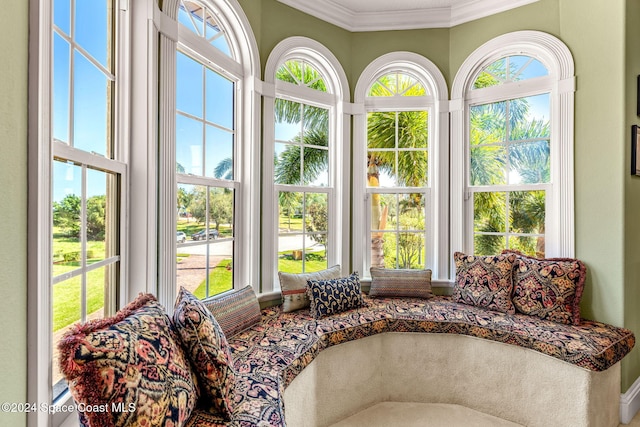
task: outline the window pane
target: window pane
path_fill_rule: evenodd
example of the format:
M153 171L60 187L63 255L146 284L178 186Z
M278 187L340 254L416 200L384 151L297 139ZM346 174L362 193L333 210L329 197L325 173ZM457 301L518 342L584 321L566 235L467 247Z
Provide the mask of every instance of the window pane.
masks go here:
M52 113L53 119L53 138L59 140L68 144L70 142L69 135L70 88L70 62L69 44L60 36L56 33L53 34L53 76L52 101L53 109Z
M510 140L527 140L539 138L548 138L550 135L550 127L549 123L550 111L550 102L549 93L540 95L516 99L509 101L510 128L509 137Z
M206 297L207 261L206 246L198 245L200 246L190 246L180 248L177 253L176 278L177 288L183 287L188 290L200 299Z
M75 22L75 37L77 42L94 58L107 69L111 68L107 62L111 60L109 44L110 44L111 24L110 19L113 14L111 0L75 0L76 9Z
M53 4L54 12L54 24L62 31L68 35L70 34L70 0L54 0Z
M78 268L81 257L81 245L80 241L81 223L82 168L72 163L55 160L53 164L53 240L52 244L53 256L53 273L54 277L69 271L69 267Z
M176 79L177 91L176 108L180 111L184 112L199 118L203 118L203 66L189 57L179 52L177 54L177 74Z
M329 111L326 109L305 105L303 105L303 116L305 132L305 139L304 143L319 146L328 146Z
M397 223L398 204L397 195L393 194L389 194L371 193L371 230L385 230L396 229Z
M112 174L108 174L104 172L91 169L87 169L87 199L86 203L87 215L87 262L90 264L105 259L108 253L115 256L113 249L107 251L107 237L111 238L109 243L113 244L115 228L113 223L107 227L108 220L113 220L113 215L107 215L114 209L113 191L107 193L107 180L111 181L109 187L114 191L115 187ZM107 230L109 230L112 236L107 236Z
M506 193L502 192L479 192L474 194L474 232L498 232L502 233L506 232Z
M303 193L289 192L279 192L278 196L279 218L279 226L280 232L303 232Z
M546 183L550 182L550 146L549 141L541 141L537 142L512 144L509 149L509 184L525 184Z
M110 111L111 89L110 82L104 74L79 53L75 52L74 56L75 62L74 87L74 140L73 144L76 148L105 156L111 154L109 139L111 135L111 115Z
M52 341L52 351L53 355L52 366L52 386L54 386L54 398L65 390L66 384L62 374L59 369L59 359L58 344L64 334L72 324L80 320L81 316L81 277L77 276L55 284L54 283L52 291L52 330L53 334Z
M493 185L506 184L505 163L506 165L506 149L502 146L482 146L471 148L470 169L470 181L471 185Z
M398 128L398 148L427 148L428 142L428 113L425 111L411 111L409 112L398 112L398 120L397 124Z
M488 144L505 141L506 137L506 128L507 104L505 101L488 104L472 106L470 109L470 122L471 126L470 139L470 144L475 145Z
M302 104L277 98L275 101L275 116L276 120L275 125L275 139L278 141L292 141L299 136L302 130Z
M418 187L427 186L428 178L428 152L425 150L416 151L413 150L409 151L400 151L398 154L398 167L397 186L408 187Z
M423 233L412 233L405 232L397 234L397 253L398 255L397 268L406 269L423 269L425 266L425 241Z
M209 245L210 251L208 269L208 289L207 296L216 295L231 290L233 287L233 249L233 242L229 241L224 243L214 244Z
M329 161L328 150L324 149L317 149L305 147L303 150L304 156L304 167L303 171L304 177L304 185L324 186L325 187L329 185L329 176L328 165Z
M387 149L391 149L396 148L396 112L374 112L368 113L367 132L367 144L368 148Z
M203 176L203 127L202 123L190 118L178 114L176 118L176 171L179 173L191 174Z
M278 238L278 271L293 273L300 273L304 272L304 241L306 236L299 234L297 235L280 235Z
M215 72L206 68L206 119L211 122L228 129L234 129L234 83Z
M398 204L397 211L399 215L398 220L397 228L401 230L425 230L425 199L423 194L419 193L413 193L411 194L402 194L398 195Z
M234 150L234 136L231 132L225 131L215 127L206 125L206 150L205 175L209 177L213 177L221 179L234 180L233 160Z
M509 213L510 231L514 233L539 234L544 234L545 224L545 191L519 191L509 193Z
M396 233L372 233L371 260L371 267L380 267L393 269L397 268L398 252L397 237Z
M210 219L209 224L210 234L210 238L216 239L218 238L233 237L234 211L234 191L230 189L212 187L209 191L209 205Z
M302 163L301 152L303 148L297 145L275 143L275 171L275 183L280 184L287 184L292 185L301 183L301 165Z

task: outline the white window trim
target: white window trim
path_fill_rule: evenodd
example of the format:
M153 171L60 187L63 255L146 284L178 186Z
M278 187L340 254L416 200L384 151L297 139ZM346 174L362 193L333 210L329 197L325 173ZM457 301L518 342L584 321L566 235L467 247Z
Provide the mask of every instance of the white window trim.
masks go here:
M52 2L45 0L30 0L29 75L29 171L28 245L30 256L28 262L28 342L29 346L27 390L27 401L39 404L52 402L52 296L51 292L52 274L52 212L51 175L54 150L52 140L53 129L51 104L53 88L51 69L53 61L52 48ZM108 169L116 171L121 176L120 239L120 275L117 304L121 308L128 300L128 237L129 183L129 134L127 130L129 107L129 62L128 49L130 37L128 8L115 4L115 25L116 45L115 74L117 78L114 111L115 160L107 160L66 146L58 148L90 165L103 164ZM28 413L27 422L28 427L60 426L78 415L66 413L49 414L43 410ZM66 405L74 402L68 390L55 404Z
M155 194L158 194L158 229L157 289L159 300L167 307L172 307L177 293L175 256L176 252L175 234L176 214L175 204L176 196L175 151L176 77L175 67L178 44L191 52L197 52L199 46L206 50L200 56L205 64L212 65L205 55L209 55L218 64L213 67L222 72L226 65L230 68L223 72L233 74L237 83L236 98L241 106L236 113L236 141L239 145L236 160L236 172L242 189L235 205L236 219L234 253L234 288L250 284L257 290L259 279L259 244L260 218L256 215L246 215L245 212L259 212L260 155L259 144L260 100L255 91L256 79L260 72L260 64L258 47L247 18L237 0L201 0L204 4L219 12L218 18L223 20L237 61L219 53L209 46L205 46L181 28L177 20L179 0L168 0L163 3L163 10L156 14L154 20L160 33L160 59L159 70L161 91L158 95L159 105L159 146L160 156L157 170L158 182Z
M473 243L469 238L471 231L464 215L471 209L465 200L467 191L468 135L468 114L470 104L498 97L519 96L538 93L542 90L550 93L551 119L551 164L552 188L550 202L555 207L547 217L546 237L546 255L558 257L575 257L574 193L574 100L575 82L573 58L565 44L554 36L538 31L520 31L502 35L487 42L475 50L464 62L457 73L452 86L451 119L451 251L471 252ZM501 87L483 89L475 94L471 88L472 80L482 68L500 58L509 55L526 55L536 58L549 69L549 77L534 79L521 85L530 92L510 90L519 86L506 84ZM455 271L451 263L452 278ZM481 93L488 97L480 98Z
M273 159L274 154L275 136L274 108L276 96L329 109L333 120L330 129L330 140L335 146L330 152L330 179L332 190L314 187L309 191L318 192L328 192L330 197L334 194L335 209L328 211L329 236L328 265L341 264L345 269L349 264L349 240L342 236L349 236L349 213L350 201L348 187L348 176L344 169L349 166L350 152L350 121L344 105L349 96L349 89L346 75L339 61L326 47L314 40L304 37L297 36L282 40L272 51L265 66L265 82L263 90L265 119L263 123L264 159ZM263 167L263 200L262 211L263 215L262 266L262 293L269 293L279 290L276 262L278 250L278 220L276 196L277 187L273 182L274 166L272 161L265 160ZM329 94L279 81L275 78L278 67L283 63L292 58L308 60L325 77Z
M447 84L441 72L435 64L423 56L409 52L394 52L381 56L369 64L359 77L354 96L354 131L353 194L353 218L365 218L368 214L366 185L363 178L366 173L367 125L367 112L376 109L410 110L417 108L430 108L430 124L429 158L433 160L430 167L430 195L431 205L428 211L427 225L431 240L426 242L430 267L433 272L433 284L448 280L448 233L449 138L448 93ZM406 71L418 77L427 87L430 96L402 99L399 104L395 99L367 99L367 90L376 79L390 71ZM353 227L353 240L352 261L354 268L362 270L362 277L369 278L368 265L369 261L365 253L371 246L368 221L359 221L358 225Z

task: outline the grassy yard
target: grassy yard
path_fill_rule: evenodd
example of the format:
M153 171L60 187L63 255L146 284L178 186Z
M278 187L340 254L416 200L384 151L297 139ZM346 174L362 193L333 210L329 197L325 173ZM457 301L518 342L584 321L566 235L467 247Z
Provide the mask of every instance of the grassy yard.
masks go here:
M230 259L226 259L217 264L211 271L209 275L209 296L218 294L229 290L232 288L233 278L233 269L227 269L227 266L233 261ZM196 290L193 293L197 298L202 299L206 297L206 280L203 280Z
M53 285L53 331L56 331L80 320L81 300L81 277L78 276ZM104 305L104 267L91 271L87 275L87 313L89 314L101 309ZM78 268L78 263L54 264L54 274L58 275Z
M279 252L278 267L278 271L290 273L303 273L303 264L302 260L295 260L292 251ZM305 272L313 272L325 269L327 268L326 251L319 251L315 252L310 252L305 255Z

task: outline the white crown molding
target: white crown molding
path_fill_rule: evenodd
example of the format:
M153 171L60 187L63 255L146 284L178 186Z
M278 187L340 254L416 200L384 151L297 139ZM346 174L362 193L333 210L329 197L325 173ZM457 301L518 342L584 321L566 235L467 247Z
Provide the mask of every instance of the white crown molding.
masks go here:
M463 0L450 7L411 9L392 11L368 12L358 12L338 3L334 0L319 2L315 0L277 0L282 3L352 32L417 29L432 28L447 28L532 3L539 0Z

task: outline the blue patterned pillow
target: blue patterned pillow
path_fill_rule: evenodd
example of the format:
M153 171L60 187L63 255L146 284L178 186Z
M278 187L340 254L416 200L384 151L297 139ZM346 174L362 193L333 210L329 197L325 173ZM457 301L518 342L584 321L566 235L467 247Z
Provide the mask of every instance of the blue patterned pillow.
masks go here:
M320 318L359 307L364 305L358 274L355 272L348 277L328 280L309 280L307 283L307 293L310 300L311 314L316 318Z

